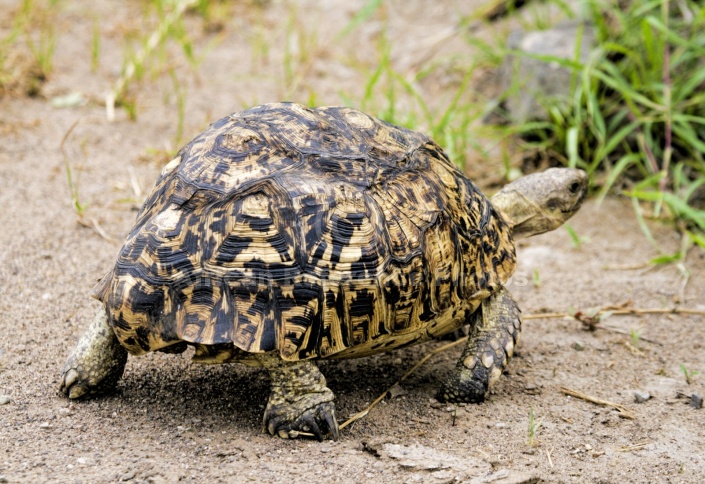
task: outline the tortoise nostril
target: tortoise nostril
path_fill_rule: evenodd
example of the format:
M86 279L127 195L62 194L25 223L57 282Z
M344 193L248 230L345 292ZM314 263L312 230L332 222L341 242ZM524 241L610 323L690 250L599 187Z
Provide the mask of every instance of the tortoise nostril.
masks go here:
M577 193L580 187L580 184L577 182L573 182L569 187L569 191L572 193Z

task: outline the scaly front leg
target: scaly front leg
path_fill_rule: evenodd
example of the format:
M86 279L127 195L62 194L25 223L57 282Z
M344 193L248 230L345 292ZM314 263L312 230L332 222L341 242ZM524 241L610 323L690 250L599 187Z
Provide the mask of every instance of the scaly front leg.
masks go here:
M64 365L61 376L60 391L72 399L99 394L114 389L124 370L127 359L128 353L120 344L108 322L105 309L101 307L87 330L83 335Z
M325 378L311 361L283 361L277 353L257 354L257 358L264 367L268 369L271 379L271 392L265 412L263 421L265 429L271 434L286 438L296 438L299 432L310 432L321 442L326 435L332 435L333 440L338 440L339 434L338 424L335 417L333 392L327 387Z
M450 377L443 384L437 397L440 401L474 403L483 402L492 387L498 380L509 361L519 340L521 325L520 309L509 293L505 288L500 288L497 292L482 302L482 306L470 317L470 335L467 345Z

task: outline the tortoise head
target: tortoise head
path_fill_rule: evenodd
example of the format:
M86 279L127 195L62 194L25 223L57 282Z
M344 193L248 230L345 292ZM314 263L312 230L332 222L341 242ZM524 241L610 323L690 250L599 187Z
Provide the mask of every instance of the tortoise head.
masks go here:
M587 192L588 176L583 170L570 168L551 168L546 171L532 174L522 177L507 185L491 198L492 205L502 212L505 219L509 224L515 239L524 238L553 230L559 227L577 212Z

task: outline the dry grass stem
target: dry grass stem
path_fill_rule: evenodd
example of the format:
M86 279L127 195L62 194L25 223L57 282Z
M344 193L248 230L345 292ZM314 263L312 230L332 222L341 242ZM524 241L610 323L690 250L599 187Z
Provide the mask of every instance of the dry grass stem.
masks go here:
M630 336L629 332L616 328L601 326L596 329L601 329L607 331L616 333L628 336ZM663 346L662 342L644 337L639 335L639 340L654 344L659 346Z
M83 217L78 219L78 223L83 226L89 228L93 229L100 237L107 241L112 242L117 242L118 240L107 233L94 218L87 218Z
M644 352L639 349L629 342L625 341L623 341L623 345L627 348L628 351L634 355L639 356L644 356Z
M598 316L609 312L610 315L634 315L657 314L678 314L701 315L705 315L705 310L701 310L684 308L649 308L639 309L635 308L631 309L625 309L611 310L607 307L600 309L596 316ZM568 313L559 313L546 313L528 314L523 316L522 319L526 320L537 319L544 319L573 318L575 315Z
M412 374L434 355L466 342L469 337L465 337L450 343L449 343L433 350L426 355L409 370L396 382L386 390L369 405L366 408L352 416L342 424L340 426L341 430L356 421L367 415L369 411L386 397L394 386L398 385Z
M602 406L610 407L615 409L619 412L619 416L625 418L634 419L634 415L625 407L619 404L604 400L585 394L581 392L563 387L561 387L560 391L565 394L583 400Z
M652 442L645 441L643 442L627 446L623 446L618 449L621 452L628 452L640 450L644 449L645 447L651 443Z
M644 262L642 263L631 264L617 265L608 265L604 266L604 270L613 270L617 271L628 270L637 270L647 268L653 265L649 262Z

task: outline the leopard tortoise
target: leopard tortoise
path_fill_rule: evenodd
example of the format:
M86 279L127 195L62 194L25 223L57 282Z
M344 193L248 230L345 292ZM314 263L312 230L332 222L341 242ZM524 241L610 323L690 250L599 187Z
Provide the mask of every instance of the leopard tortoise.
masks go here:
M209 363L239 362L268 369L272 388L264 416L264 426L271 434L292 438L303 432L339 438L332 393L313 359L361 357L430 340L470 325L470 338L450 378L442 384L437 398L451 402L481 402L502 373L518 341L521 323L519 308L504 285L513 273L516 260L513 240L556 229L579 209L587 189L587 174L577 169L552 169L515 180L489 200L449 160L438 145L422 134L392 125L352 109L340 107L310 109L297 104L281 103L260 106L219 119L186 146L161 172L114 264L92 292L103 304L64 366L59 389L72 399L111 390L122 376L128 353L138 355L157 350L180 352L193 345L195 361Z

